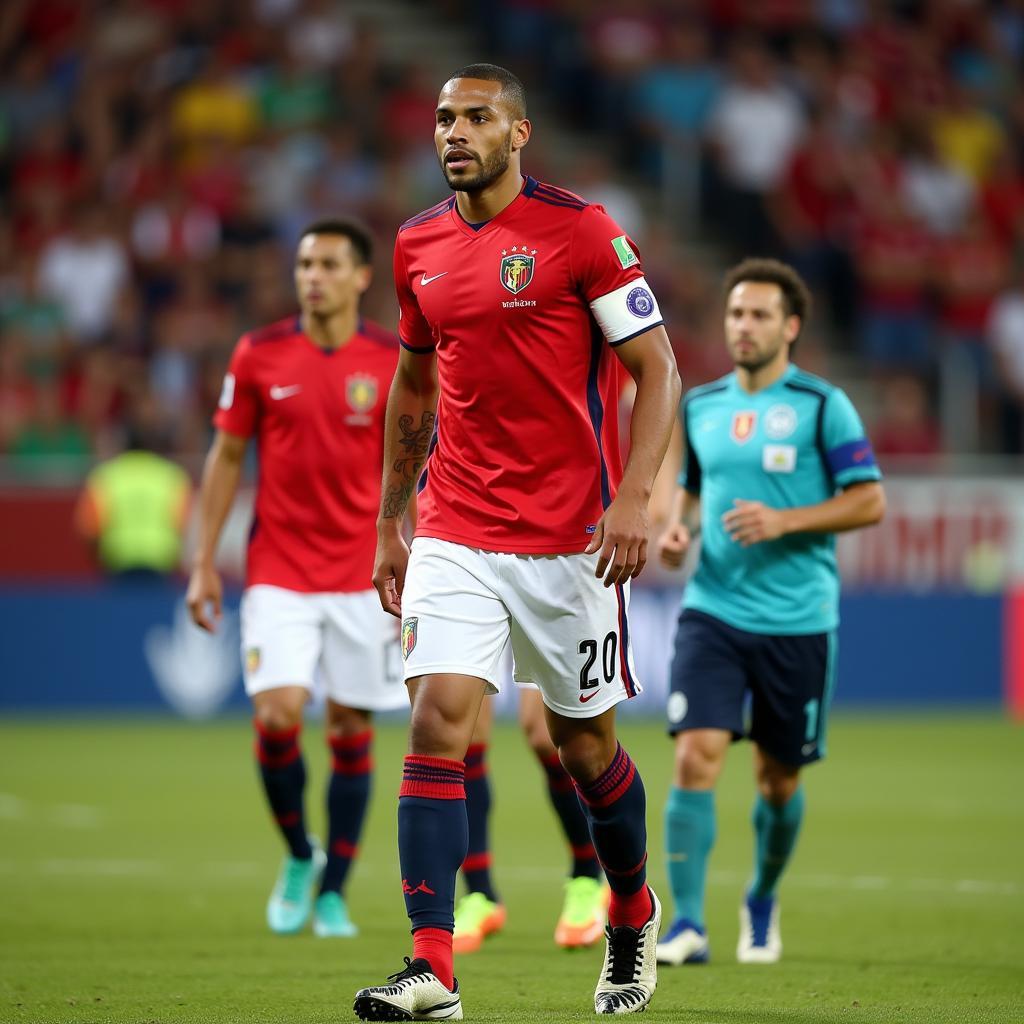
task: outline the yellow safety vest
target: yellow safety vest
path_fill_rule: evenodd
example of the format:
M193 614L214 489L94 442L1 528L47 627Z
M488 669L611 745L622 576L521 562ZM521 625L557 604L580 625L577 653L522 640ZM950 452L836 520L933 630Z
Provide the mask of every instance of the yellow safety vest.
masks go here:
M150 569L160 572L171 572L179 565L181 548L181 515L191 489L189 477L180 466L154 453L142 451L128 451L97 467L90 475L87 484L99 513L99 557L105 568L114 573L134 569Z

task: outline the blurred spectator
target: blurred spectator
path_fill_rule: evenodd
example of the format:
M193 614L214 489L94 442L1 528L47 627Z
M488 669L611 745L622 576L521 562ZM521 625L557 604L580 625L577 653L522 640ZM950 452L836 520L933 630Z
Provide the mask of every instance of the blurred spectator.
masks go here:
M60 120L64 112L65 99L58 85L47 73L45 53L40 49L29 46L22 48L13 64L10 77L0 85L0 108L7 133L16 144L21 142L41 125Z
M209 258L216 252L220 237L220 223L215 211L208 206L190 199L182 186L169 185L158 200L139 207L131 225L132 247L137 258L149 273L167 272L186 260L199 260Z
M178 569L191 496L191 482L183 469L159 453L164 443L159 415L153 403L144 397L138 401L133 411L125 451L98 466L89 474L75 511L75 522L80 533L95 549L100 564L111 575L137 578L164 575Z
M870 430L874 449L879 456L934 456L942 453L941 427L930 411L929 397L924 383L918 378L899 374L883 383L880 398L881 409Z
M908 151L903 165L902 176L903 199L909 212L919 219L935 236L947 237L956 234L962 227L974 200L974 185L971 179L961 168L941 158L930 135L926 130L918 128L909 132Z
M712 113L709 130L714 149L715 184L712 213L727 232L734 247L743 254L766 254L776 249L775 237L765 207L765 196L780 184L803 134L805 117L795 96L782 81L773 57L759 40L748 38L735 44L732 55L732 74Z
M953 81L950 88L950 102L935 118L934 133L937 150L945 161L959 168L973 180L981 180L986 176L998 154L1005 144L1004 132L998 120L976 103L969 88L964 84Z
M995 358L996 368L1003 393L1000 412L1002 444L1005 451L1015 454L1024 454L1024 273L1018 272L1015 285L1000 295L992 306L988 327L988 337Z
M634 192L616 181L608 159L601 153L592 150L574 162L569 178L569 188L589 202L602 206L615 221L634 239L643 238L645 231L645 221L644 212Z
M14 438L18 437L27 424L32 414L35 402L35 389L26 368L26 346L22 334L13 330L5 330L0 338L0 452L9 452Z
M638 74L634 87L636 115L641 134L653 143L653 148L646 151L643 157L643 167L657 180L664 173L663 148L667 146L685 146L692 160L694 145L702 136L720 90L721 74L710 58L708 32L697 23L687 21L673 26L662 41L660 59Z
M122 243L108 227L108 218L103 206L94 201L81 201L74 211L70 230L56 238L45 247L40 258L39 279L41 291L60 303L72 337L76 342L87 343L99 340L111 325L113 309L121 289L128 285L129 266Z
M182 144L184 164L188 167L201 162L207 155L206 147L212 139L221 139L234 144L242 144L253 138L260 124L260 109L254 93L243 83L240 76L232 72L223 56L215 52L205 63L198 75L176 95L171 111L171 121L175 137Z
M933 368L937 356L932 341L928 299L929 269L932 244L927 235L892 192L877 192L865 212L854 248L854 260L860 284L861 346L869 366L880 370L907 369L926 371Z
M335 0L306 0L296 6L300 8L289 14L287 21L289 50L294 57L315 68L328 69L342 62L347 58L355 44L355 30L347 14Z
M991 173L983 185L981 203L993 230L1003 245L1011 251L1016 250L1018 255L1024 255L1024 164L1012 147L1006 145L995 159Z
M938 325L947 346L963 348L969 356L982 385L990 389L994 383L990 350L985 340L991 305L1006 282L1008 265L1005 249L991 231L981 212L975 210L960 233L937 247L935 254L935 282L939 303Z
M25 421L12 438L10 445L11 462L14 474L18 478L28 480L60 479L80 475L88 464L91 454L89 438L78 423L63 413L58 387L55 382L48 381L36 384L31 410Z

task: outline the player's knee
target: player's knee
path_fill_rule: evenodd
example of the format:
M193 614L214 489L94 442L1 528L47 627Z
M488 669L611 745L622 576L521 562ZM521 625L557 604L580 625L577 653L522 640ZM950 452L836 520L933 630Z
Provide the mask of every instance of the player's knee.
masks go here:
M712 787L716 782L722 766L722 757L715 746L701 742L700 738L684 732L677 741L675 756L675 782L679 787L689 789L702 789Z
M759 793L764 800L776 806L781 806L788 802L795 793L799 785L799 771L794 769L785 769L763 768L758 772L757 785Z
M363 710L336 704L332 702L327 704L325 728L328 737L334 739L357 735L369 729L371 724L371 714Z
M585 732L569 738L557 749L563 765L571 777L582 785L589 784L601 776L608 767L615 755L616 746L613 737L610 745L606 736L596 733Z
M262 729L269 732L280 732L293 728L302 722L302 708L287 700L277 700L262 694L266 699L256 701L254 709L254 716L257 722Z
M436 704L419 700L413 708L410 725L409 744L411 753L420 755L442 757L458 760L463 758L472 731L466 722L448 714Z
M543 759L548 757L556 751L545 723L541 720L540 722L522 722L524 735L527 743L536 756Z

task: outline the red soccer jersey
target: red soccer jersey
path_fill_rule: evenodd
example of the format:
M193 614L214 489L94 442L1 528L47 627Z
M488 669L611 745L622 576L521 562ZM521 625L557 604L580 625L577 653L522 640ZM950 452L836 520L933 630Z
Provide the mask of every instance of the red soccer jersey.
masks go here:
M248 550L246 585L269 584L302 592L347 592L371 589L383 448L383 414L398 355L397 338L379 327L363 321L350 342L336 350L321 349L302 332L299 318L289 318L243 336L234 350L214 422L216 427L234 435L258 439L259 476L254 519Z
M657 304L644 279L636 247L604 210L568 192L527 178L519 197L477 231L460 217L453 197L408 221L398 232L393 269L401 312L401 344L415 352L437 351L439 396L435 435L420 482L417 534L493 551L520 553L573 553L585 549L605 508L611 503L621 476L616 409L619 387L616 358L609 348L663 323Z

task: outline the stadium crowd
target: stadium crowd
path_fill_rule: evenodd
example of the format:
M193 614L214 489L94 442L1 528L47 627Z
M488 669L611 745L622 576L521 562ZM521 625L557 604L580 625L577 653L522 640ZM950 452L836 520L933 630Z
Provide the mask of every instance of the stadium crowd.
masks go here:
M814 285L820 313L801 360L812 371L837 352L878 390L872 434L881 453L934 454L951 444L935 415L940 381L950 370L978 381L982 450L1021 453L1024 363L1024 6L1017 2L862 3L857 0L807 0L597 3L533 0L498 6L477 0L443 0L437 17L477 26L482 52L519 70L599 142L559 178L608 208L640 242L687 384L708 380L730 368L720 338L716 273L705 255L776 254L794 263ZM430 132L438 83L432 68L391 59L377 32L333 0L8 0L0 15L0 454L16 478L83 472L92 459L112 455L143 428L152 445L184 458L203 451L226 359L240 332L295 311L289 260L302 225L324 213L357 213L378 235L377 278L364 309L374 320L395 323L389 248L398 223L443 195ZM692 177L700 223L650 216L618 169L669 194ZM542 179L553 162L557 125L546 124L532 144L526 169ZM688 249L695 231L711 247Z

